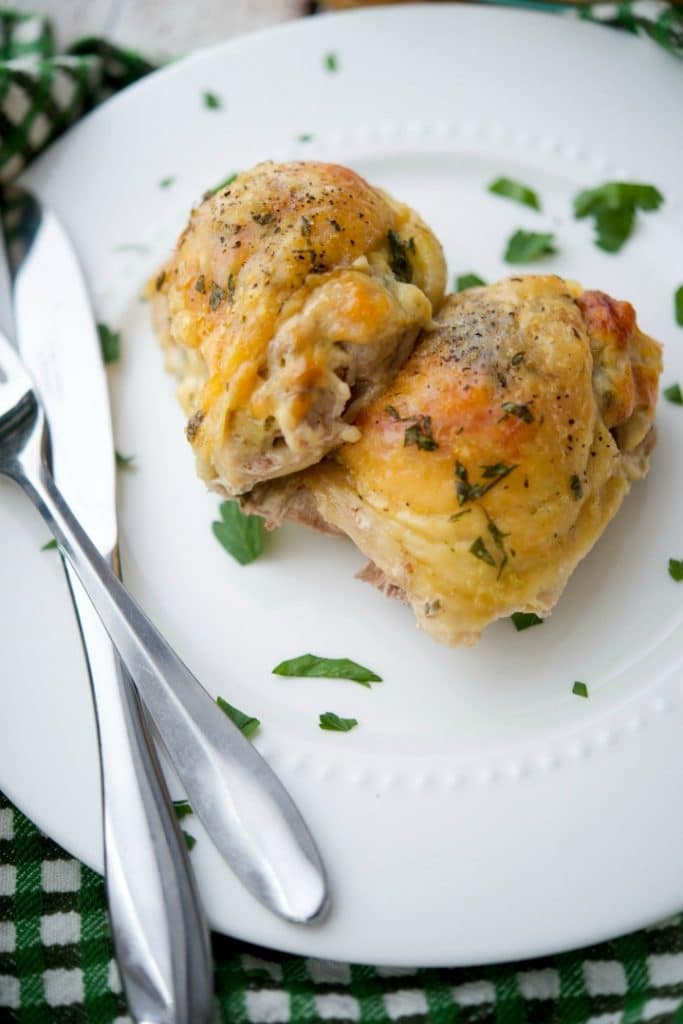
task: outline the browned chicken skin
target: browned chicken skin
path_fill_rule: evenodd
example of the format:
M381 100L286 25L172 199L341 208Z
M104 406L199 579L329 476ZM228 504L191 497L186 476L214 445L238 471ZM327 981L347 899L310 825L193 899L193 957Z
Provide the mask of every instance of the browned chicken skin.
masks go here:
M330 459L288 481L256 489L247 504L275 524L287 515L348 535L372 561L362 577L411 605L421 628L445 644L473 644L487 623L520 609L547 615L571 574L618 509L633 480L645 475L654 438L653 422L661 362L661 347L637 328L632 306L556 277L529 276L448 297L432 331L424 334L414 353L389 386L356 418L361 440L341 446Z
M408 357L420 330L429 324L443 297L446 269L440 245L419 216L349 170L334 164L313 163L260 164L211 196L195 209L176 249L152 287L154 320L171 369L179 379L179 398L188 417L187 436L196 453L199 473L211 486L230 494L241 494L258 483L314 464L335 446L359 436L351 420Z

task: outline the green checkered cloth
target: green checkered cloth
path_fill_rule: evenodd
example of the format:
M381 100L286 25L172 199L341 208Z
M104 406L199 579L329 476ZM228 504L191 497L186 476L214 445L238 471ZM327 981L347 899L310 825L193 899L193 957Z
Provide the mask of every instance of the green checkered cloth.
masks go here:
M361 1022L365 1024L490 1024L632 1024L643 1021L660 1024L683 1017L683 918L679 916L644 931L574 953L504 966L463 969L395 969L353 965L276 953L218 936L214 936L215 982L221 1021L232 1024L305 1024ZM24 1024L129 1024L108 934L103 879L64 852L0 795L0 1021Z
M635 934L573 953L516 964L476 969L395 969L343 964L276 953L214 936L215 984L221 1019L232 1024L304 1024L362 1022L377 1024L399 1020L404 1024L628 1024L683 1022L683 915ZM0 1024L129 1024L108 930L103 880L39 832L0 792ZM34 155L96 103L153 69L151 64L133 52L114 47L100 39L82 39L63 54L56 54L50 26L43 18L0 11L0 183L9 182ZM579 15L646 34L673 53L683 55L683 10L677 5L640 0L581 7ZM520 5L557 10L556 5L518 1Z

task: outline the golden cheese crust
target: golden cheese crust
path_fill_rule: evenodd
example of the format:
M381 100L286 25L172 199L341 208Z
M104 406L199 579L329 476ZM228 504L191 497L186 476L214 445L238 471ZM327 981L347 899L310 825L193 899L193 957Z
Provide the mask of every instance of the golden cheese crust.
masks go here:
M179 398L188 418L187 436L196 453L199 473L210 485L229 494L241 494L260 482L315 464L336 445L359 437L350 421L406 360L421 329L429 325L444 296L445 264L439 242L416 214L344 167L316 162L279 164L269 162L258 165L209 197L193 213L176 249L152 286L153 316L169 367L179 379Z
M284 497L290 501L305 488L307 518L347 534L372 561L364 577L412 606L420 626L439 641L456 645L474 643L487 623L518 610L547 615L576 566L617 511L633 479L645 475L654 438L653 422L661 367L661 346L638 329L632 306L553 276L528 276L448 297L432 331L428 332L390 386L357 416L360 441L342 446L333 457L303 474Z

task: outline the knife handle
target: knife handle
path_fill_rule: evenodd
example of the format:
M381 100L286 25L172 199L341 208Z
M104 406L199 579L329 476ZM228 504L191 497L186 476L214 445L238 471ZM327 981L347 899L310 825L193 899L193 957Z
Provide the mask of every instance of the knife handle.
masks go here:
M48 435L37 420L29 439L5 468L36 505L73 568L133 680L186 791L190 803L214 843L245 887L265 906L290 921L305 923L320 917L328 905L326 875L317 848L293 800L267 763L188 670L118 579L76 519L51 476L45 460Z
M72 568L65 566L78 618L91 681L97 723L102 782L105 879L112 936L125 995L133 1020L153 1024L208 1024L213 1014L213 981L209 937L187 853L137 693Z

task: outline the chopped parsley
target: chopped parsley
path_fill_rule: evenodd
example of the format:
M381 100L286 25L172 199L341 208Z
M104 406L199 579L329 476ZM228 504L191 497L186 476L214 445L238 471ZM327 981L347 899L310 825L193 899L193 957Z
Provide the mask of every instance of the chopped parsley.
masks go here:
M221 303L225 300L227 293L226 289L221 287L214 281L212 283L209 298L209 304L212 311L215 311Z
M311 234L311 229L312 227L311 222L306 216L302 215L301 220L301 233L304 238L309 238Z
M113 331L104 323L98 323L97 327L102 355L104 363L108 365L117 362L120 357L120 333Z
M115 450L115 460L117 468L126 469L130 469L134 468L135 455L124 455L117 450Z
M164 189L168 188L173 185L176 180L174 176L169 176L164 178L159 181L159 187Z
M234 304L235 288L235 281L234 274L230 273L228 280L228 296L230 304Z
M354 718L342 718L332 712L325 712L320 714L319 721L319 725L320 729L331 731L348 732L358 725L358 721Z
M534 416L528 405L509 402L502 403L502 408L505 414L504 419L509 415L513 415L526 423L530 423L534 422Z
M405 430L404 447L414 444L422 450L431 451L439 447L433 436L431 416L422 415L402 417L393 405L388 405L384 409L392 418L399 422L411 422L412 425Z
M247 515L242 512L236 500L221 502L219 509L221 521L212 522L212 530L214 535L224 548L230 554L242 565L246 565L252 562L262 553L264 545L264 526L263 521L259 516Z
M195 283L195 290L201 294L205 294L206 289L205 284L205 278L204 274L200 274Z
M469 479L469 471L457 460L455 465L456 491L458 503L461 506L470 501L477 500L482 497L517 467L517 464L509 465L504 463L482 466L482 479L488 481L487 483L480 482L476 484L471 483Z
M370 684L374 682L382 682L381 678L369 669L349 659L332 659L310 654L306 654L281 662L272 670L274 674L291 677L336 678L350 680L370 688Z
M543 624L544 620L534 613L516 612L512 614L511 619L517 631L523 631L536 625Z
M456 276L454 284L454 290L458 293L473 287L485 286L486 282L476 274L471 272Z
M204 194L206 197L213 195L227 187L237 178L239 172L233 172L229 175L217 185Z
M574 681L572 689L572 693L577 696L584 698L589 698L589 693L587 685L583 682L579 681Z
M202 93L204 105L207 109L214 110L221 109L222 103L220 96L213 92L209 91L205 91Z
M53 538L45 543L41 548L41 551L56 550L58 546L56 539Z
M191 851L195 846L197 841L196 838L189 833L182 829L182 834L183 834L188 851Z
M388 234L389 254L389 266L397 280L404 283L411 283L413 274L412 265L409 254L415 251L415 246L413 238L405 242L395 230L389 230Z
M503 257L506 262L514 264L530 262L551 254L556 251L554 246L555 238L554 233L540 233L527 231L519 229L509 238Z
M453 522L457 521L464 516L472 512L471 507L466 509L462 510L457 513L455 513L449 517L449 521Z
M416 423L406 429L404 436L404 446L409 446L414 444L420 449L426 451L432 451L439 447L432 434L432 425L430 416L421 416Z
M324 67L329 72L337 72L339 69L339 62L337 54L334 52L328 52L324 57Z
M259 719L246 714L219 696L216 698L216 702L221 709L241 731L245 737L251 738L258 729L261 723Z
M494 558L487 548L483 539L480 535L470 547L469 550L472 555L489 565L496 568L496 563Z
M683 396L680 385L677 382L662 390L664 397L671 403L679 405L683 405Z
M635 220L635 210L629 207L614 210L608 209L599 211L595 218L596 237L595 241L597 246L607 252L611 253L618 252L632 233Z
M574 199L574 214L576 218L593 217L596 231L595 241L597 246L610 253L618 252L633 232L637 210L646 211L657 210L663 201L663 195L653 185L621 182L607 182L600 186L580 192Z
M264 226L268 224L272 221L274 216L272 211L265 211L257 213L252 212L251 215L252 219L260 226Z
M504 541L509 535L502 532L486 510L482 508L487 519L487 529L491 536L496 547L502 556L502 558L498 566L497 580L500 577L508 561L508 555L505 549Z
M580 478L576 473L570 477L570 488L575 500L580 500L583 496L583 489Z
M527 186L506 177L502 177L497 179L489 185L488 191L499 196L507 198L528 206L539 211L541 209L537 194Z
M678 325L683 327L683 284L681 284L675 293L674 300L675 318Z
M577 219L596 215L601 209L617 209L627 207L648 211L657 210L663 201L663 196L654 186L645 184L614 182L607 182L593 189L581 191L574 199L574 214Z
M179 821L184 819L186 817L193 814L193 811L188 801L183 799L184 800L173 801L173 806L176 817Z
M668 568L669 574L674 581L679 582L683 582L683 559L681 560L670 558L669 561Z
M300 133L297 137L297 141L303 143L307 143L313 141L313 135L310 133Z

